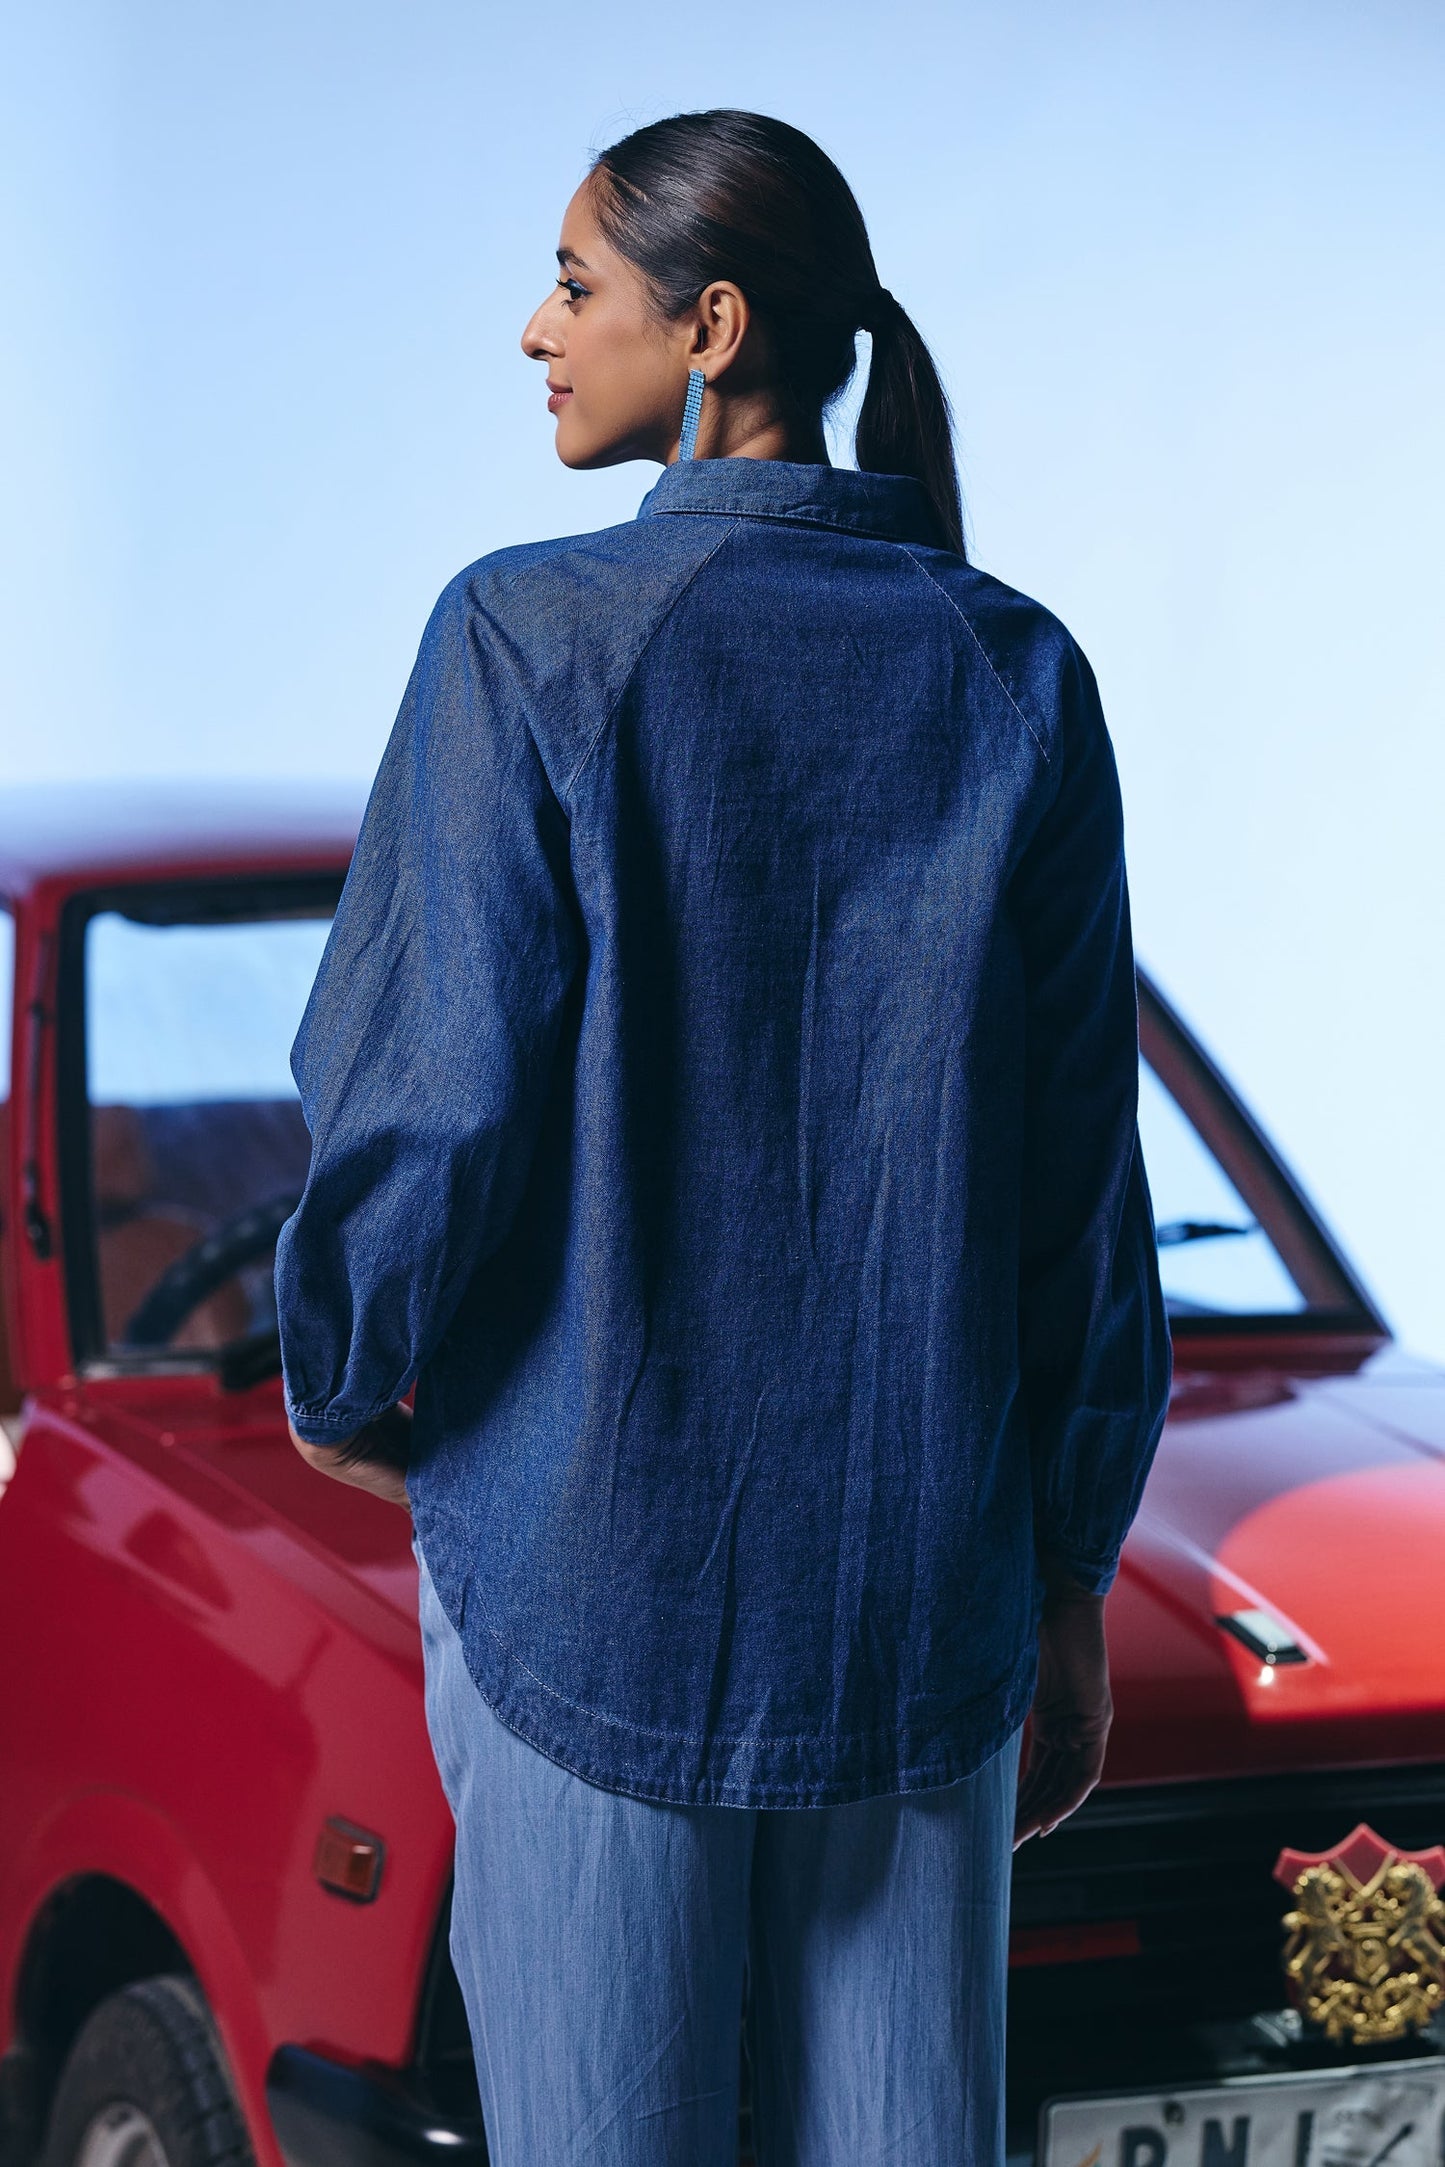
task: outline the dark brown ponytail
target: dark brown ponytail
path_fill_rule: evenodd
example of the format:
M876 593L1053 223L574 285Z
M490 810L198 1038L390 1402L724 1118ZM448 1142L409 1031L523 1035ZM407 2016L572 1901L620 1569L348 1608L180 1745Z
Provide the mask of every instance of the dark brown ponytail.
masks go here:
M870 331L872 350L867 388L855 431L855 452L862 471L912 474L924 484L939 514L951 547L964 556L962 505L954 452L952 416L947 397L927 346L907 313L882 287Z
M783 122L747 111L721 109L673 116L637 130L598 155L593 166L596 212L611 244L644 274L661 317L676 318L714 278L738 284L772 336L782 397L798 420L812 424L847 385L856 363L855 333L866 328L873 343L869 379L856 430L856 456L861 470L910 475L923 485L935 508L948 546L964 556L963 518L948 401L927 347L906 312L880 284L860 208L838 168L809 136Z

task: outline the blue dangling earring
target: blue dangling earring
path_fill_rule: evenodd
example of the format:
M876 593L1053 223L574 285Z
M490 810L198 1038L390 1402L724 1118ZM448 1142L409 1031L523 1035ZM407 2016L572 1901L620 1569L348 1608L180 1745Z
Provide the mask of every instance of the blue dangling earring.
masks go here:
M688 384L678 456L679 462L694 459L697 431L706 374L698 367L689 370Z

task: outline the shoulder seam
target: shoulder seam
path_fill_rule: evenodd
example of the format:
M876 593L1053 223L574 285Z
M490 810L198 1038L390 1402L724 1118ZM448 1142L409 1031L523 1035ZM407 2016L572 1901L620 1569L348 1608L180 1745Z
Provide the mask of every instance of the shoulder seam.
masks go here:
M1052 765L1049 753L1038 731L1020 706L970 620L954 598L907 544L903 542L902 547L912 562L964 624L990 674L1036 746L1047 767Z
M710 548L691 570L662 609L629 668L620 687L577 760L562 789L563 803L569 800L575 785L615 716L652 644L668 618L704 568L741 523L735 517Z
M548 792L565 816L567 811L564 798L555 781L526 701L519 693L517 699L517 709L523 735L540 772ZM463 638L475 649L478 645L477 629L475 613L468 608L464 619ZM467 574L457 574L458 583Z

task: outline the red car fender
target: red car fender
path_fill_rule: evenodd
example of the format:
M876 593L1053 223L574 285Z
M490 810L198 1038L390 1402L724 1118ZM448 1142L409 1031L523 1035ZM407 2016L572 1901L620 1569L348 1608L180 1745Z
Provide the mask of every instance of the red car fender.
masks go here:
M157 1913L186 1953L218 2028L260 2167L285 2167L266 2108L264 2077L271 2047L245 1952L223 1903L181 1836L163 1816L131 1795L98 1789L69 1800L37 1830L15 1863L15 1882L4 1909L23 1925L12 1944L12 1964L0 1984L0 2007L15 2009L22 1964L42 1909L58 1887L85 1874L106 1875L128 1887Z
M46 1898L88 1874L108 1875L150 1907L186 1953L220 2028L250 2128L274 2148L264 2082L276 2047L293 2043L349 2067L370 2059L400 2067L412 2049L420 1987L451 1868L452 1827L425 1737L412 1561L401 1513L314 1474L284 1442L275 1387L217 1404L213 1380L165 1378L161 1401L145 1420L122 1384L71 1409L35 1402L0 1524L0 1642L40 1645L47 1662L0 1672L0 1731L16 1758L13 1782L0 1783L0 1988L4 2038L12 2036L22 1961ZM387 1855L377 1903L348 1901L322 1884L315 1857L327 1818L357 1821L383 1838ZM150 1622L165 1619L165 1665L157 1670ZM319 1537L323 1525L361 1554L346 1558ZM57 1735L56 1694L70 1721ZM117 1716L139 1715L136 1736Z

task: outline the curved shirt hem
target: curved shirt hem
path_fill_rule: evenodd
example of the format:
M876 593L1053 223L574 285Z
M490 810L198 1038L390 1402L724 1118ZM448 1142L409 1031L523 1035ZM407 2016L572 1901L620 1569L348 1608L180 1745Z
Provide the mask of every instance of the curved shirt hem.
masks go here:
M878 1796L908 1795L944 1788L971 1777L999 1752L1028 1716L1037 1680L1037 1642L1028 1641L1004 1684L967 1704L965 1721L933 1730L928 1750L909 1755L907 1731L852 1738L841 1748L825 1739L765 1738L719 1742L711 1748L692 1739L651 1738L647 1750L625 1766L617 1757L617 1722L603 1714L561 1702L487 1626L481 1640L465 1631L449 1593L437 1587L439 1601L460 1642L472 1682L491 1711L521 1740L558 1766L606 1791L659 1803L756 1809L803 1809L854 1803ZM720 1773L718 1763L735 1764L743 1759L756 1773L744 1779ZM559 1723L554 1709L566 1705L569 1720Z

